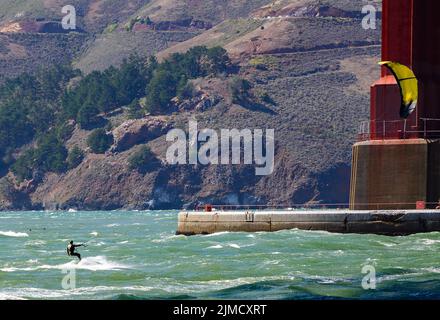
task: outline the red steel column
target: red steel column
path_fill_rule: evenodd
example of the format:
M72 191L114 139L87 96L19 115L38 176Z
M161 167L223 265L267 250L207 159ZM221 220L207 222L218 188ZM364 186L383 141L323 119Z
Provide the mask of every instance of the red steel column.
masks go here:
M437 15L440 11L440 0L383 0L382 41L382 60L392 60L410 66L414 71L419 80L419 97L417 109L407 121L407 128L421 132L410 137L417 138L425 138L424 129L428 131L426 138L440 138L440 133L432 132L436 130L440 131L440 121L428 121L426 126L422 118L440 119L440 19ZM376 121L371 125L372 139L382 139L399 138L398 131L403 129L402 120L393 125L392 121L399 121L400 93L394 79L386 68L382 68L381 78L371 87L371 120ZM387 121L386 132L384 133L383 121Z
M382 36L382 60L397 61L404 65L411 66L412 62L412 22L413 0L383 0L383 15ZM385 67L382 70L382 76L390 75Z
M414 0L413 38L412 49L413 49L412 60L412 65L415 73L419 80L419 98L417 110L419 118L431 118L440 119L440 19L438 15L440 11L440 1L436 0ZM428 126L428 130L440 130L440 121L430 121ZM440 134L430 133L427 137L436 138L440 138Z
M383 0L382 25L382 60L387 60L399 62L406 65L411 66L412 62L412 44L413 34L412 30L413 4L413 0ZM372 134L370 139L390 139L403 138L401 132L404 128L403 121L399 118L400 100L400 91L394 78L385 67L383 67L380 79L371 86L371 111L370 118L372 122L370 129ZM407 120L407 128L412 129L417 123L415 113Z

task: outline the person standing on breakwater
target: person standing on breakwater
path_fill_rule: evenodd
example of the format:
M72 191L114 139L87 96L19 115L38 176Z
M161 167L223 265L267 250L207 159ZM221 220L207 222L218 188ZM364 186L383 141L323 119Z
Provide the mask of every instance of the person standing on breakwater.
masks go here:
M76 245L72 242L74 241L70 241L70 242L67 247L67 252L68 256L76 256L81 262L81 255L79 253L75 252L75 248L78 247L85 246L84 244L80 244Z

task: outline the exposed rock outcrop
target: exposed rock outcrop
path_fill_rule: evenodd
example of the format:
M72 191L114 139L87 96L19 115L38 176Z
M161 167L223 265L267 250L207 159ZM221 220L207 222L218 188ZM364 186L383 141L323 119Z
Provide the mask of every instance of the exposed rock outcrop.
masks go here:
M161 31L174 31L178 30L180 31L190 29L203 30L207 30L212 29L213 25L207 21L197 20L190 18L189 19L185 19L173 21L161 21L155 22L151 21L149 24L143 23L136 23L133 28L134 31L152 30Z
M205 111L213 107L219 103L223 98L219 96L215 95L211 95L208 93L204 93L194 97L190 99L185 100L181 102L177 100L174 101L179 111L189 111L193 110L201 112Z
M125 122L115 129L113 130L114 144L110 151L113 152L119 152L127 150L138 144L145 143L158 137L166 133L166 132L170 127L170 123L168 122L166 117L149 117L144 119L130 120Z

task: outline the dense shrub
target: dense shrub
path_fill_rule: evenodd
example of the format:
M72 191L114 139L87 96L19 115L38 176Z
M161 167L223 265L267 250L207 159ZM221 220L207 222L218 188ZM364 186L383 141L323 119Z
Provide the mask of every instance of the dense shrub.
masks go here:
M276 105L276 103L272 98L267 92L260 92L259 94L259 98L262 99L260 100L268 104L275 105Z
M49 134L49 135L42 137L38 143L36 148L27 150L24 154L19 157L12 167L12 170L19 180L27 179L31 179L36 171L44 173L47 172L51 172L62 173L66 168L66 162L65 162L68 153L62 142L57 138L55 134Z
M249 100L250 96L250 94L251 84L247 80L236 77L235 77L231 80L230 85L230 87L232 99L232 102L236 104L240 104L245 103Z
M119 68L111 67L103 72L95 71L86 76L73 88L65 92L62 105L66 116L70 118L76 118L86 128L93 128L93 117L100 113L105 113L120 107L129 105L134 101L146 96L146 111L156 114L168 112L171 99L184 89L189 79L227 72L230 67L231 63L226 51L219 47L210 48L202 47L194 47L184 54L176 53L162 63L158 63L155 58L145 61L137 57L132 57L124 62Z
M77 72L73 71L70 67L58 66L39 73L35 75L24 74L16 78L7 80L0 87L0 157L5 155L6 150L17 148L31 141L36 135L43 136L53 126L57 126L61 111L58 107L65 87L72 77L76 76Z
M20 156L12 166L11 169L14 174L19 181L21 181L25 179L32 179L34 169L32 163L33 163L34 155L34 150L29 150L24 153L24 154Z
M147 91L148 93L146 103L146 108L147 112L154 114L158 114L167 112L168 107L171 100L176 94L176 80L173 74L169 71L161 70L156 73L151 81L148 86Z
M98 114L99 112L97 108L90 104L84 104L79 111L76 119L81 128L87 130L96 127L99 122L98 119Z
M95 130L88 136L87 143L91 150L95 153L101 154L106 152L110 147L113 143L114 139L112 134L107 134L107 133L104 128L100 128Z
M128 109L128 117L131 119L139 119L143 117L144 117L145 113L141 105L139 100L135 99L132 103L129 104Z
M144 95L145 89L151 75L150 64L147 64L139 58L132 56L129 60L125 60L119 68L111 67L103 72L95 71L85 77L72 89L65 92L63 99L63 106L66 116L70 118L77 118L78 122L82 123L85 128L92 128L95 116L99 113L106 113L122 106L128 105L135 99L139 99Z
M190 82L189 82L184 78L182 78L178 86L177 91L177 96L180 100L185 99L189 99L193 97L194 95L195 90L194 85Z
M0 156L3 156L8 148L16 148L30 141L34 136L35 131L26 115L26 111L27 107L21 103L12 101L0 107Z
M186 95L191 95L192 90L191 85L187 86L188 80L201 77L223 73L228 71L231 63L226 51L222 48L216 47L209 49L205 47L194 47L184 54L176 53L162 63L158 64L151 80L148 85L146 90L147 96L146 111L155 114L165 113L169 111L169 107L171 99L176 96L182 97Z
M66 161L67 163L68 169L72 169L78 166L83 161L84 157L84 153L78 146L74 146L70 152L69 153Z
M64 141L64 142L68 140L72 137L73 132L75 128L73 124L66 123L62 123L64 124L59 125L56 130L57 137L62 141Z
M66 169L66 165L65 161L67 157L68 152L61 141L54 135L50 134L42 139L35 151L36 165L37 168L45 172L62 172Z
M147 146L141 146L137 151L130 156L128 160L129 168L131 170L138 170L139 172L143 172L148 171L148 169L153 167L157 164L157 160L153 153L151 151Z
M207 74L217 74L227 72L230 67L231 63L227 52L224 48L220 47L214 47L207 50L207 55L206 53L207 60L204 66L205 70Z
M182 99L191 98L194 90L190 80L200 77L222 74L230 70L231 63L225 49L219 47L209 48L199 46L191 49L185 53L176 53L160 63L153 57L147 60L135 57L125 60L119 68L111 67L104 71L95 71L85 76L70 67L60 66L32 75L24 74L14 79L6 80L0 87L0 156L3 173L13 164L13 171L22 178L31 178L35 172L62 171L70 164L66 164L67 151L62 144L71 137L74 126L67 121L75 120L81 128L89 130L105 126L107 113L119 108L128 106L130 118L142 118L146 113L163 114L171 112L171 100L177 96ZM113 137L106 134L104 130L99 130L90 135L88 143L93 152L104 153L113 142ZM17 160L14 156L21 147L38 139L37 147L24 152ZM144 23L152 23L147 18ZM243 89L237 93L244 94Z

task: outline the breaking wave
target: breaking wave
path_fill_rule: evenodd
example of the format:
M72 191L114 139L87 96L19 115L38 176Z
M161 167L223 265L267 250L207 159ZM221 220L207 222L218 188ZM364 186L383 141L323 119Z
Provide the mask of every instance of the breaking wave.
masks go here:
M26 233L19 232L7 231L0 231L0 235L2 236L13 237L27 237L30 236Z
M73 260L69 262L64 264L54 265L44 265L32 267L21 268L13 267L9 267L0 269L0 271L6 272L25 271L32 271L46 269L56 269L63 270L76 269L80 269L94 271L117 270L130 269L130 266L107 260L105 256L98 256L94 257L90 257L84 258L81 261L77 262Z

